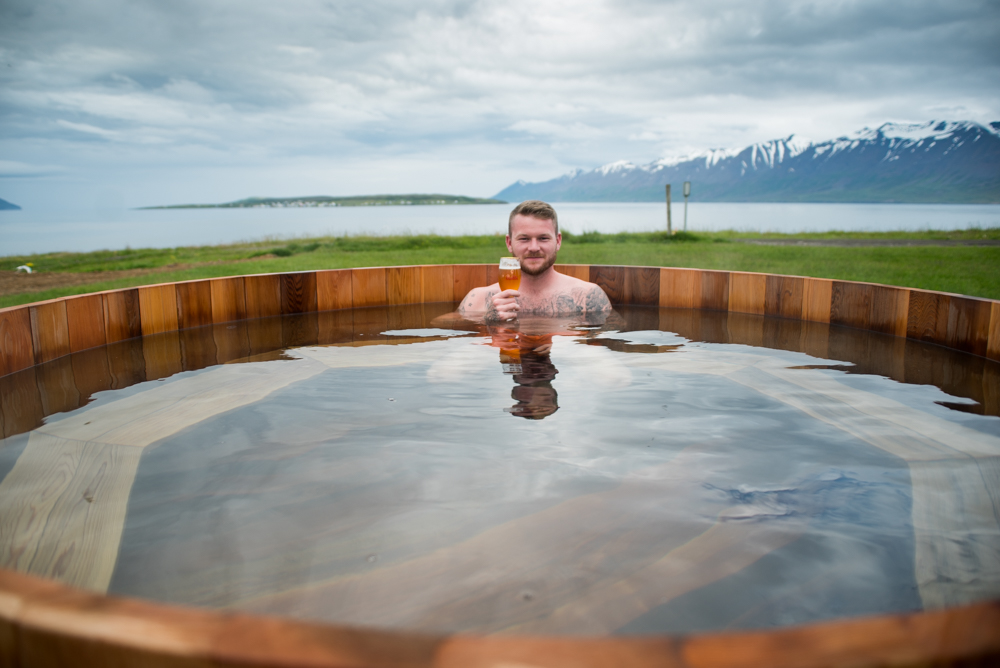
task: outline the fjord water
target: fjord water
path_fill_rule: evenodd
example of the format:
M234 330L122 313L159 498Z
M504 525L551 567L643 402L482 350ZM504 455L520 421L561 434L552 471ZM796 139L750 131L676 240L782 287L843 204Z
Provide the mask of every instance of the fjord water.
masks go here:
M0 255L147 247L170 247L221 244L272 237L411 234L472 235L504 233L511 205L408 206L315 208L127 210L114 208L0 211ZM688 230L697 231L737 230L742 231L813 232L833 230L878 231L935 229L942 230L1000 226L1000 205L731 203L689 203ZM555 203L563 228L576 233L595 231L605 233L660 230L666 227L665 203ZM683 201L674 201L672 211L674 230L683 228Z
M519 332L491 330L448 316L450 304L320 313L250 321L159 335L73 355L4 379L4 396L18 399L17 415L46 415L34 430L0 442L0 519L11 517L37 493L23 486L72 454L106 463L116 481L132 475L131 485L75 501L93 518L103 518L100 535L118 537L101 561L83 550L64 558L55 577L114 594L342 623L437 632L624 634L772 627L856 615L929 609L1000 596L1000 566L992 559L1000 542L989 484L1000 470L999 365L942 348L859 330L727 313L630 307L615 322L523 322ZM65 554L58 534L43 536L35 554ZM511 341L518 341L518 362L511 363ZM56 510L45 526L62 526ZM551 354L533 352L551 340Z

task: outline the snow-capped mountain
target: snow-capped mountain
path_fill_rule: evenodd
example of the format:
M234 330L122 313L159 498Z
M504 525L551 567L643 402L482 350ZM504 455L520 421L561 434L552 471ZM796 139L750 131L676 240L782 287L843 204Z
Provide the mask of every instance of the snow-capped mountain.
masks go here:
M875 129L865 128L847 136L816 143L793 136L760 143L738 150L714 149L687 156L659 159L643 166L618 160L591 171L577 169L553 180L537 183L515 182L494 197L512 202L534 199L552 201L663 201L665 183L673 184L675 198L680 197L680 185L685 181L692 181L692 201L907 202L1000 203L1000 121L985 126L974 122L933 121L919 124L886 123Z

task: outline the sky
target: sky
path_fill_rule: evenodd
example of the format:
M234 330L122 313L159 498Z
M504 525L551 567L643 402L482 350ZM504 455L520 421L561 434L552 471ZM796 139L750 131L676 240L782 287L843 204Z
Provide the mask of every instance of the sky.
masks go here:
M1000 4L994 0L819 0L705 0L697 3L662 0L292 0L280 4L271 0L0 0L0 197L25 207L122 206L224 202L247 197L432 192L489 197L518 179L538 181L624 159L640 164L712 148L735 148L792 134L820 141L891 121L1000 120Z

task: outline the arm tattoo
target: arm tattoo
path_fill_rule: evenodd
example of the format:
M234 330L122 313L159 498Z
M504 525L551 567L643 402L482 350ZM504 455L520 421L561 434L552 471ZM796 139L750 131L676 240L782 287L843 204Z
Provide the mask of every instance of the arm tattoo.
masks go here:
M595 285L586 296L584 308L586 312L603 312L610 311L612 307L606 293L599 287Z
M486 307L486 313L484 317L484 322L499 322L500 320L498 313L492 299L497 292L491 290L486 293L485 301Z

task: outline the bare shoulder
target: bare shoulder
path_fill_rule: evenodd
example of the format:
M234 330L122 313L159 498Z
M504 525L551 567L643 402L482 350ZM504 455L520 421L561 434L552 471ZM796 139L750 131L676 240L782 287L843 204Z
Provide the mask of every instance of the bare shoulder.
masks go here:
M483 313L488 310L489 300L492 296L500 292L499 285L497 283L485 287L473 288L463 299L458 308L458 312L463 315L473 313Z
M596 284L570 276L563 276L560 284L561 292L568 293L574 297L574 301L583 305L586 310L611 310L610 301L602 288Z
M607 295L601 287L596 284L578 279L572 278L576 283L572 291L574 298L574 302L581 304L584 312L589 313L612 311L612 306Z

